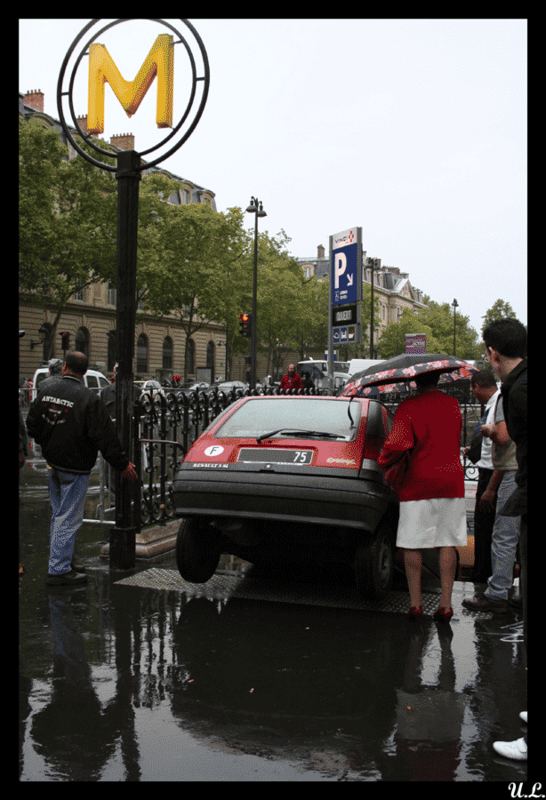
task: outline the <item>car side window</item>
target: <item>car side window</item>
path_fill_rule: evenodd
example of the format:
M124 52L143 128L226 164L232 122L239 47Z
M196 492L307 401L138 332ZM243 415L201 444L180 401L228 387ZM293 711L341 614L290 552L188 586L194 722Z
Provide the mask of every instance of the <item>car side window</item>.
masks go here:
M99 377L99 382L101 389L109 385L109 382L104 378L100 376Z
M87 375L86 378L87 385L89 389L98 389L99 385L97 377L92 375Z

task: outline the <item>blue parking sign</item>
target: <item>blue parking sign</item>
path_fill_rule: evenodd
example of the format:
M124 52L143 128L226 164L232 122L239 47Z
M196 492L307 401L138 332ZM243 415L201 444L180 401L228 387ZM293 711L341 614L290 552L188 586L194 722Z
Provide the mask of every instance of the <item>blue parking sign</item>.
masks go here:
M362 268L361 242L360 229L353 228L333 236L330 259L330 290L331 306L356 303L361 300Z

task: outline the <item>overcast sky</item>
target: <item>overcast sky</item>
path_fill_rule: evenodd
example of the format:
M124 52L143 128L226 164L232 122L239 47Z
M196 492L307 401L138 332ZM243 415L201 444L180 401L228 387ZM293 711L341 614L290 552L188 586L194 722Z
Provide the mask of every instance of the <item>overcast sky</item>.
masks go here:
M290 238L289 250L294 257L312 257L320 243L328 250L330 235L354 226L362 226L364 250L409 274L411 282L439 303L458 299L459 310L479 333L483 315L498 297L510 302L519 319L527 323L527 21L502 19L417 20L373 19L191 19L207 50L211 73L209 97L201 120L187 142L161 166L215 192L218 211L235 206L246 208L252 194L262 200L268 216L260 220L260 229L276 235L282 228ZM19 90L41 89L45 94L45 112L58 119L56 100L57 81L64 54L89 19L20 19ZM97 39L106 45L125 78L132 80L158 33L169 32L154 23L131 21ZM130 132L136 135L135 149L141 151L166 135L155 128L155 83L135 115L129 119L106 86L105 135ZM181 48L175 50L175 113L185 106L187 63ZM87 114L86 58L76 78L76 114ZM184 24L168 20L185 33Z

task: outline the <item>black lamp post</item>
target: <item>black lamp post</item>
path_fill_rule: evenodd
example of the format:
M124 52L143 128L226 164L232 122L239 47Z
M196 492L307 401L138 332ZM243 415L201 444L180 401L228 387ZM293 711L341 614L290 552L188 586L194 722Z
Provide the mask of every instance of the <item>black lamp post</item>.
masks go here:
M452 305L454 313L454 318L453 341L453 355L456 356L456 310L459 304L458 303L456 299L454 299L451 305Z
M253 281L252 294L252 307L251 330L251 363L250 388L254 389L256 385L257 333L257 271L258 249L258 217L265 217L267 215L263 208L262 202L252 195L250 203L246 210L249 213L255 213L254 246Z

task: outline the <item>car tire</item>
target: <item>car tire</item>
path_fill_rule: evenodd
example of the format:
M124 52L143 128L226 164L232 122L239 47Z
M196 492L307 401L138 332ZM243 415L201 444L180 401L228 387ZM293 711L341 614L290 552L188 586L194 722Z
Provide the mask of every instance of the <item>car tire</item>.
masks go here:
M374 536L358 545L355 552L354 569L357 591L360 597L364 599L377 600L383 598L392 587L394 575L394 543L389 531L380 529Z
M218 566L220 554L219 535L205 523L197 519L183 519L178 530L176 545L176 561L178 570L182 578L193 583L203 583L210 579L215 572Z

